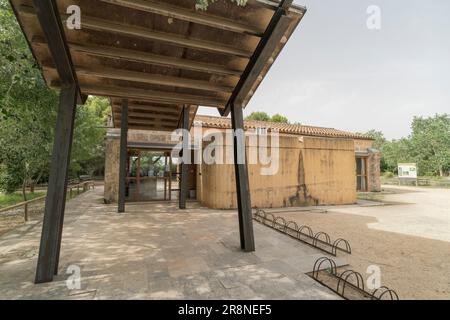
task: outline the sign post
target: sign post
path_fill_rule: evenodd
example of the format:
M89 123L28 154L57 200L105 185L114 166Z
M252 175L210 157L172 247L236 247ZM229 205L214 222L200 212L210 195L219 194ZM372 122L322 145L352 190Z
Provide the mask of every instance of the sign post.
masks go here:
M401 181L415 181L416 186L418 186L417 163L399 163L398 166L398 171L399 185L401 185Z

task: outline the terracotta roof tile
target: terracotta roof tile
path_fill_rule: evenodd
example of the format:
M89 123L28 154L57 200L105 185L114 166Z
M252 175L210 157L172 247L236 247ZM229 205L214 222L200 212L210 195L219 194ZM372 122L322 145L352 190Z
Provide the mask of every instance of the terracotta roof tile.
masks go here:
M281 133L285 134L304 135L308 136L327 137L346 138L357 139L372 140L371 138L364 135L330 128L318 127L293 124L285 124L272 122L256 121L253 120L249 121L245 121L244 125L246 130L251 129L264 128L268 130L277 130ZM231 121L229 118L197 115L194 122L201 123L203 127L216 128L222 128L226 129L231 128Z

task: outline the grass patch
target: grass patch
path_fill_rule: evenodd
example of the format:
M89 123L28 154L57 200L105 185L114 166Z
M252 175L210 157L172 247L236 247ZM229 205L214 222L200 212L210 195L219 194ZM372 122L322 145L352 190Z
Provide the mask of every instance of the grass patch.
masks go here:
M23 197L21 193L6 194L0 193L0 208L4 208L10 206L23 202ZM36 198L44 196L47 193L43 192L37 192L33 193L27 193L27 200L32 200Z

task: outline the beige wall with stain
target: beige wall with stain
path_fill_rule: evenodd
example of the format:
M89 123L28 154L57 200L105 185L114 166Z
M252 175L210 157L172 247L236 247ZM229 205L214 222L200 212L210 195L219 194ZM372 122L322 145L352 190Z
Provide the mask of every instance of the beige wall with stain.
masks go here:
M258 164L249 165L249 172L252 206L260 208L334 204L348 204L356 202L355 162L354 147L354 141L350 139L338 139L306 137L281 136L279 148L279 171L274 175L264 176L260 174L262 166ZM200 202L206 206L218 209L227 209L236 208L237 204L235 184L234 166L229 164L215 165L202 164L198 170L197 185ZM247 154L252 151L247 146ZM225 142L224 146L229 147Z

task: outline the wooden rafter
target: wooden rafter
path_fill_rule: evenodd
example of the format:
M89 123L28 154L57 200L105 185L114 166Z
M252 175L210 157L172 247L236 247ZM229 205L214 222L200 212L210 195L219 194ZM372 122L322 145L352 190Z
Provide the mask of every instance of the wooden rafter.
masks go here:
M220 42L209 41L189 38L179 35L171 33L150 30L144 27L134 26L128 24L111 22L108 20L83 15L83 19L81 19L81 27L85 29L101 31L153 41L157 41L188 48L202 50L246 58L250 58L252 56L252 52L228 45L225 45ZM34 17L36 14L34 8L24 5L19 6L19 12L22 14ZM63 12L61 15L63 21L68 17Z
M80 52L98 57L103 57L133 62L137 62L168 67L201 72L213 74L239 77L243 71L225 67L217 64L207 63L186 59L177 58L165 56L134 50L90 44L80 44L69 42L69 47L72 52ZM32 43L36 45L45 46L47 45L44 39L40 36L35 35L32 40Z
M132 117L137 117L147 119L158 119L171 120L178 121L179 116L175 115L167 114L155 113L141 112L133 111L130 107L129 116ZM114 107L113 112L117 114L119 114L121 109L115 108Z
M151 13L186 21L234 32L247 34L261 37L265 31L257 27L248 25L226 18L204 13L198 11L185 9L181 7L159 2L138 0L100 0L103 2Z
M190 79L178 77L165 76L156 74L152 74L144 72L126 71L128 70L103 67L95 69L92 69L84 67L76 66L77 74L80 76L85 76L105 78L117 80L123 80L143 83L176 87L181 88L186 88L217 92L231 93L234 87L211 83L207 81Z
M142 89L137 89L129 87L117 86L106 86L84 85L80 82L80 86L84 93L95 95L108 96L121 98L126 97L133 99L150 102L171 103L181 104L184 103L196 104L221 108L225 107L226 101L224 100L211 97L177 93L173 92L166 92Z

